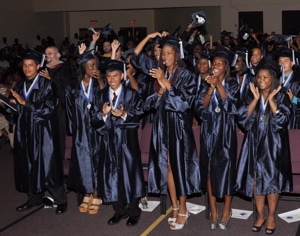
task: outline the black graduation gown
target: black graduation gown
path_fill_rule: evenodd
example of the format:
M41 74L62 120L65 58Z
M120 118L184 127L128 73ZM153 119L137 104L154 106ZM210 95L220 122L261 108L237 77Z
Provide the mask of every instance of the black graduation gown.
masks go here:
M48 72L52 82L53 82L53 86L56 91L60 103L63 107L64 109L65 105L65 89L68 84L73 80L74 76L74 74L69 64L67 63L63 63L63 62L53 67L45 67L45 70L46 68Z
M285 93L279 92L275 97L275 101L278 107L279 113L275 115L271 112L269 105L267 105L266 112L265 121L262 121L260 111L261 102L259 102L251 117L248 118L247 112L249 103L252 101L253 97L247 100L244 105L240 107L238 114L239 123L247 131L245 135L237 169L237 175L235 188L237 192L249 197L253 196L254 185L256 185L256 195L263 195L275 193L288 192L292 191L292 178L288 129L289 117L291 113L291 104L288 97Z
M203 184L203 188L207 190L208 171L210 168L210 178L212 190L212 194L216 197L222 198L226 195L232 195L235 181L235 171L237 155L236 119L236 115L238 110L239 92L239 86L235 78L230 78L225 82L225 86L227 97L226 99L222 99L216 90L216 96L219 103L220 112L215 112L216 105L212 96L209 104L205 109L203 106L203 99L210 85L203 81L195 102L195 111L201 120L200 135L200 157L201 179Z
M297 104L292 103L292 110L290 115L288 128L291 129L300 129L300 104L299 100L300 96L300 72L296 71L293 71L291 77L289 81L282 89L284 91L291 89L292 93L298 98L298 100Z
M30 108L21 105L17 105L17 109L18 113L16 119L14 150L14 157L15 179L16 189L23 192L29 192L36 193L41 192L50 187L59 187L63 185L63 175L62 160L60 156L59 147L57 137L57 117L53 115L57 106L58 100L53 91L50 81L38 75L31 86L31 91L26 99L24 88L25 82L21 82L15 87L15 91L21 95L25 100L31 103Z
M130 203L135 198L139 198L145 196L145 190L143 172L141 160L141 156L138 139L138 130L141 114L142 116L142 101L138 93L134 90L123 85L122 87L122 91L117 101L117 108L122 103L127 113L127 117L125 121L120 117L114 117L109 113L106 121L104 122L102 115L102 107L104 102L110 102L109 93L109 86L99 92L94 98L93 106L91 110L91 121L93 126L101 136L100 157L100 173L98 177L98 192L104 202L109 203L119 201L126 203Z
M149 75L149 71L153 68L157 68L157 63L154 58L148 56L144 53L142 53L138 55L133 55L131 58L131 63L134 67L139 73L138 78L137 76L138 88L138 92L144 101L145 101L147 97L151 95L155 92L154 85L154 78ZM145 111L142 119L142 124L148 123L152 123L153 122L153 118L156 111L157 110L153 109L151 110Z
M88 108L91 104L95 95L99 89L98 82L92 78L91 90L89 98L86 98L80 82L78 83L76 87L67 86L66 91L66 107L68 122L68 131L72 136L72 147L70 165L68 179L68 188L84 193L92 193L97 186L97 181L99 169L100 147L100 135L98 135L91 125L90 120L90 109Z
M199 160L197 154L195 142L192 129L193 112L192 110L194 98L196 90L195 74L183 67L178 74L176 84L171 86L170 91L166 90L163 96L158 96L154 93L145 100L144 110L157 109L153 122L152 138L150 146L149 163L148 192L159 194L167 194L168 155L174 178L177 196L185 196L201 192L200 181Z

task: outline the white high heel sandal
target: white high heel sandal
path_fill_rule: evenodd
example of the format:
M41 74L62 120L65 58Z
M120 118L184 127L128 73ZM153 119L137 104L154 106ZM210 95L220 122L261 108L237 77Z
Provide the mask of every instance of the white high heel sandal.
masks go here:
M187 221L190 215L188 211L187 210L186 214L178 214L178 216L185 216L186 218L183 224L179 224L175 222L174 224L170 226L170 229L173 230L179 230L183 229L184 225L187 224Z
M176 222L177 218L177 217L172 218L174 217L169 217L168 220L167 219L169 225L172 225ZM179 209L179 207L175 208L172 208L172 211L178 211Z

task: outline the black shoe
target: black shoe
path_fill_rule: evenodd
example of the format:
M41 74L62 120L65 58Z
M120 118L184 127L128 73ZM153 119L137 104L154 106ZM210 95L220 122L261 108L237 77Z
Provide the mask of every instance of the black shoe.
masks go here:
M271 228L266 228L265 232L267 235L271 235L275 233L276 228L270 229Z
M121 220L127 218L128 216L126 212L124 215L121 215L117 213L115 213L113 217L109 219L108 223L109 225L113 225L118 224Z
M56 214L62 214L67 211L67 202L60 204L58 204L56 210Z
M27 210L35 206L38 206L43 204L41 203L36 203L32 204L32 203L27 202L17 207L16 210L17 211L19 212Z
M126 226L131 227L137 225L139 220L139 216L131 216L127 221Z
M252 231L255 232L260 232L262 228L266 221L266 218L260 226L257 226L253 225L252 227Z
M49 208L53 207L55 204L54 203L54 199L48 196L44 196L43 198L42 196L42 201L45 206Z

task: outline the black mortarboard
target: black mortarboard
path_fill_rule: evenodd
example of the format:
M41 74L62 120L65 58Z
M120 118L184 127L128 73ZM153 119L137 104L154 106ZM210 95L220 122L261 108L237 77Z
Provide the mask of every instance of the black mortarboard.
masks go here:
M232 51L228 49L223 46L218 46L217 48L213 50L210 54L210 58L213 60L214 58L218 57L226 59L229 63L230 66L234 66L236 63L236 62L238 55L236 54Z
M101 31L102 36L103 35L107 35L111 34L113 30L111 26L110 27L110 23L108 24L104 27L103 28Z
M134 48L131 48L122 53L122 55L121 55L124 60L126 60L126 59L128 56L133 54L134 52Z
M283 49L274 52L274 59L277 60L281 57L286 57L290 58L297 66L299 64L300 54L299 52L289 48L281 48Z
M275 56L276 59L279 59L281 57L286 57L291 58L292 61L294 56L293 54L293 50L289 48L283 48L280 50L276 51L274 56Z
M23 56L22 57L23 60L27 59L31 59L35 61L37 61L35 62L41 66L43 66L45 58L45 54L39 52L31 49L27 49L29 50L25 51Z
M210 57L210 56L206 54L201 54L197 57L198 61L200 59L208 59L209 61Z
M224 37L226 36L230 37L234 37L233 36L232 32L230 32L223 30L220 34L220 36Z
M238 34L240 39L244 40L245 41L246 41L251 38L250 31L246 29L241 29L243 30L240 30Z
M274 37L274 43L279 44L288 43L286 42L292 39L292 36L290 35L286 35L276 34Z
M184 54L183 47L187 45L188 45L188 43L183 41L182 40L170 35L168 35L164 37L160 40L160 46L161 48L166 45L172 46L174 48L179 52L180 52L180 58L184 58ZM183 45L184 44L186 45Z
M122 61L112 60L111 59L107 65L106 70L106 72L118 71L122 73L124 73L124 62Z
M257 67L257 71L261 70L262 69L273 70L276 74L277 78L280 78L281 74L282 74L281 67L279 64L271 60L266 60L265 63L262 64Z
M89 51L88 51L78 56L77 64L78 63L80 65L87 62L88 61L94 59L98 60L98 59L94 54L94 49Z
M207 22L206 17L206 13L204 11L200 11L198 12L192 13L192 20L194 21L192 21L195 26L199 26L203 25Z

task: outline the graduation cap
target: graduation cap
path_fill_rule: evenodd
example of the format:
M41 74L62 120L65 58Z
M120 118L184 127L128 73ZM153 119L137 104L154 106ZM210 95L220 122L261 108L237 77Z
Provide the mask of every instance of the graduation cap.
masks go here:
M245 41L246 41L251 38L250 35L251 37L250 31L246 29L241 29L243 30L240 30L238 34L240 38L241 39Z
M99 33L101 32L97 32L94 28L95 27L90 27L87 29L91 31L95 34Z
M291 59L293 61L295 61L295 54L294 50L293 50L289 48L282 48L282 49L275 52L274 55L275 59L277 60L281 57L287 57Z
M122 53L121 57L125 60L126 60L126 58L130 55L134 54L134 48L131 48Z
M29 49L26 51L25 51L22 57L22 60L30 59L33 60L42 67L44 64L45 58L45 54L39 52L35 50Z
M101 30L101 34L106 35L107 35L111 34L113 30L111 26L110 27L110 23L108 24Z
M204 59L208 60L209 68L211 68L211 66L210 55L206 54L202 54L204 53L198 55L200 56L197 57L197 61L201 60L199 59Z
M198 61L200 59L205 59L209 60L210 58L211 57L207 54L202 54L204 53L198 55L200 56L197 57Z
M287 57L291 59L294 63L294 64L299 65L300 54L299 52L289 48L282 48L282 49L275 52L274 55L275 60L277 60L281 57Z
M200 26L205 24L206 23L207 23L206 17L206 13L204 11L200 11L198 12L192 13L192 23L196 26Z
M249 54L247 49L245 48L240 48L236 50L235 53L237 56L243 58L245 61L247 68L249 68L248 56Z
M237 54L232 51L228 49L223 46L220 45L210 53L210 56L211 60L212 60L217 57L222 58L228 61L228 62L230 66L234 66L236 63L238 56Z
M221 37L233 37L233 33L231 32L230 32L223 30L220 34Z
M264 69L271 70L275 72L277 77L277 78L281 78L280 77L282 73L282 70L280 65L277 63L271 60L266 60L266 62L258 67L257 70L258 71Z
M106 72L118 71L122 73L124 73L124 67L125 63L122 61L114 60L110 60L107 65L106 70Z
M277 48L281 46L287 46L288 48L290 47L288 41L291 41L293 36L289 35L285 35L277 34L274 36L274 43L276 47L277 45Z
M180 52L180 57L181 59L184 58L184 53L183 49L185 45L186 47L188 44L187 42L183 41L182 40L170 35L168 35L164 37L160 40L160 46L161 48L166 45L171 46L178 52Z
M89 51L88 51L78 56L77 64L78 63L80 65L87 62L87 61L95 59L98 60L98 59L94 54L94 49Z

